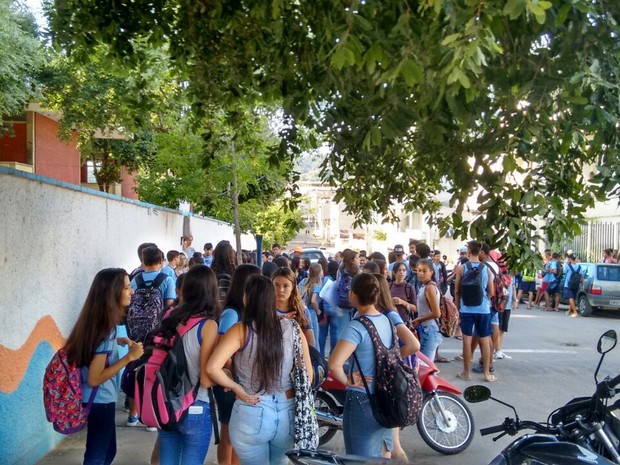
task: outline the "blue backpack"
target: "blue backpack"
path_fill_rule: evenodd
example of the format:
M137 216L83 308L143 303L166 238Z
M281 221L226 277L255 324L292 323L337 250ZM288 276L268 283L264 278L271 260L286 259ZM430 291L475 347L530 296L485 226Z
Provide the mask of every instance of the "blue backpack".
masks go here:
M352 306L349 300L349 292L351 288L351 283L352 277L347 271L343 271L340 276L338 282L338 306L345 309L352 308Z

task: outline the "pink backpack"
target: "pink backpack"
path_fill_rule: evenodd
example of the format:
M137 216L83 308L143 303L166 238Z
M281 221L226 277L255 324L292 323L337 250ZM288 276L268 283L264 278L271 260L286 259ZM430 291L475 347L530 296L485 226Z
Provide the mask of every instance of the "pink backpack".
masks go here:
M86 425L89 412L99 387L92 389L87 405L83 406L82 378L80 368L68 363L66 349L61 348L54 354L45 371L43 382L43 401L47 420L52 423L54 430L63 434L71 434L82 430Z
M177 327L176 333L170 338L155 336L152 345L147 348L136 370L135 393L136 408L143 424L165 430L176 430L185 417L189 408L195 401L200 384L193 385L190 381L182 338L187 332L197 325L206 322L206 317L192 317L184 324Z

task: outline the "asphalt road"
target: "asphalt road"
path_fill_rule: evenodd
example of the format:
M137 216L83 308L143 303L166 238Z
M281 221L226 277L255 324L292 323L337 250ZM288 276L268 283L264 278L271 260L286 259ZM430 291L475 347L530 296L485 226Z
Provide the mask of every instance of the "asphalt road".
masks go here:
M510 327L505 339L504 351L513 358L495 361L497 382L489 384L494 396L515 406L521 419L544 421L551 411L575 397L590 395L594 388L593 374L599 360L596 345L601 334L608 329L616 329L620 334L620 313L596 314L588 318L569 318L563 312L551 313L538 310L526 310L522 308L513 312ZM476 435L468 450L454 456L442 456L431 449L421 440L415 427L406 428L401 434L401 442L411 462L417 465L442 464L488 464L513 438L505 437L496 442L492 442L492 436L480 437L478 429L499 424L512 413L511 409L491 401L470 405L476 424ZM114 465L148 465L155 434L147 432L142 428L128 428L123 426L127 415L119 408L117 418L118 451ZM40 461L39 465L77 465L83 462L84 435L79 433L65 440L53 451ZM483 384L482 375L473 374L471 383L455 378L461 367L460 361L440 365L441 375L462 389L472 384ZM605 358L599 376L614 375L620 373L620 345ZM440 348L441 355L452 358L461 352L461 341L447 338ZM343 452L342 434L338 433L325 447L337 452ZM216 448L211 445L205 464L216 464Z

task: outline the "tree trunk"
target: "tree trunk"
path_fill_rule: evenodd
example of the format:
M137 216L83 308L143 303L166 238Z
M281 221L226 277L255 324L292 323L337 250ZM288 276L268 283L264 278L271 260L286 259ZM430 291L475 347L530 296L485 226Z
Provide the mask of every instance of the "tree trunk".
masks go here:
M234 230L236 242L237 265L239 266L243 263L243 259L241 243L241 237L239 217L239 189L237 179L237 163L235 154L234 141L232 141L231 146L233 162L232 167L232 197L234 221Z

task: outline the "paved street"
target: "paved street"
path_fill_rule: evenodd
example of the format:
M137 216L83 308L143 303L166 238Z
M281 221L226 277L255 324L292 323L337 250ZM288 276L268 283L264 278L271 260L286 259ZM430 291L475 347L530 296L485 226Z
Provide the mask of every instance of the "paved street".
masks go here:
M615 329L620 332L620 314L595 315L589 318L568 318L563 312L557 313L521 309L512 313L510 330L505 339L504 351L513 358L496 361L497 382L489 385L495 397L514 405L522 419L545 420L549 413L572 398L591 394L594 388L593 374L599 357L595 347L599 337L606 329ZM478 432L468 450L456 456L446 457L434 452L419 437L416 427L409 427L402 432L401 441L412 463L417 465L440 464L487 464L511 439L506 437L494 443L491 436L481 438ZM114 465L145 465L149 463L150 451L156 435L143 429L117 426L118 452ZM84 434L78 434L68 438L42 460L39 465L78 465L82 462ZM505 416L513 415L511 410L499 404L489 401L481 404L470 405L476 424L476 430L501 423ZM462 389L471 384L482 383L482 375L474 375L470 384L455 378L461 366L459 362L439 365L442 375ZM606 359L601 369L601 375L617 375L620 371L620 344ZM441 355L451 358L460 353L460 340L448 339L441 347ZM326 447L339 452L343 451L342 436L339 432ZM205 464L216 464L215 447L211 446ZM116 424L123 425L127 414L119 409Z

